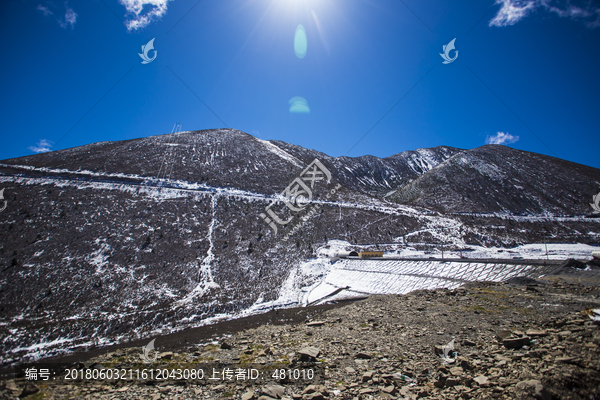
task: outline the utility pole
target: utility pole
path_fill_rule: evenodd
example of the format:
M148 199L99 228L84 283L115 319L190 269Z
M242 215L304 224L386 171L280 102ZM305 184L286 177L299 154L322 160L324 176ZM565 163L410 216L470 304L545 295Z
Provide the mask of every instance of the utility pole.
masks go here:
M547 260L549 260L547 245L547 243L548 239L547 241L549 234L548 236L548 231L546 230L544 237L545 240L544 241L546 253Z

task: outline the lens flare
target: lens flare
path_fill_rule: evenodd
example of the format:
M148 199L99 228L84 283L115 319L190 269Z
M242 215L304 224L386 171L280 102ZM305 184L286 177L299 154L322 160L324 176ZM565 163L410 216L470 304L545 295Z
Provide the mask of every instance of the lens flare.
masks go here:
M310 109L307 103L307 100L302 97L300 97L296 96L289 100L290 107L289 110L290 113L295 113L308 114L310 113Z
M297 57L301 59L305 57L307 50L307 40L305 28L300 23L296 29L294 40L294 50Z

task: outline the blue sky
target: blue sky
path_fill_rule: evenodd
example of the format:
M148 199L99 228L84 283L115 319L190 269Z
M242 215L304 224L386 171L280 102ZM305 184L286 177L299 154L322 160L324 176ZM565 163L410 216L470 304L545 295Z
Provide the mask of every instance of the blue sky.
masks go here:
M277 139L321 151L333 156L369 154L384 157L407 150L444 145L470 149L492 141L529 151L551 155L600 168L597 146L600 123L600 6L586 0L565 2L548 0L439 0L68 0L7 0L0 3L0 29L4 42L0 77L2 110L0 160L101 141L123 140L167 133L179 121L184 131L226 127L235 128L263 139ZM443 64L442 48L454 38L458 57L451 63ZM141 47L154 38L153 62L142 64ZM296 48L304 40L295 36L298 31L304 31L306 48Z

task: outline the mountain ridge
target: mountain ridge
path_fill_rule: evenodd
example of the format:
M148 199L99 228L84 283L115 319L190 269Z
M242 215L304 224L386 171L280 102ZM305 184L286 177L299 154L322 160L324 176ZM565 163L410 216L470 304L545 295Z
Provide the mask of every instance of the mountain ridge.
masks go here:
M599 182L591 178L590 170L548 159L540 168L564 169L552 185L571 185L572 198L561 206L561 196L535 191L536 181L527 181L538 203L551 208L549 213L524 215L491 212L475 215L457 215L450 206L458 204L451 190L476 189L467 211L486 206L484 184L500 185L505 181L492 179L503 158L518 159L524 155L515 149L463 150L445 147L400 153L382 160L368 155L361 158L336 158L281 142L265 142L244 133L229 129L179 133L118 142L106 142L0 162L0 182L8 207L1 213L4 229L0 231L0 360L39 356L90 345L91 336L103 343L117 343L208 323L223 315L231 317L300 304L307 290L325 279L331 263L321 255L336 246L351 249L380 249L394 253L409 248L422 255L442 249L459 252L473 245L506 248L549 240L540 231L557 243L597 243L600 237L597 220L580 217L556 217L552 215L580 203L583 214ZM317 157L332 176L331 182L316 180L308 202L296 199L299 211L290 211L290 199L280 196ZM401 190L412 184L422 195L404 203L388 192ZM464 186L453 189L454 180L470 159L485 164L479 170L472 168L461 178ZM290 223L277 225L277 232L263 217L269 208ZM501 151L497 168L485 153ZM579 174L578 178L566 182L564 177ZM529 164L539 158L530 156ZM545 180L552 176L541 172Z
M458 153L441 163L395 193L388 199L403 204L413 204L444 212L465 212L467 206L470 212L500 212L520 215L524 214L587 215L592 211L584 199L593 197L594 190L600 190L600 170L587 166L549 156L514 149L499 145L487 145L465 152Z

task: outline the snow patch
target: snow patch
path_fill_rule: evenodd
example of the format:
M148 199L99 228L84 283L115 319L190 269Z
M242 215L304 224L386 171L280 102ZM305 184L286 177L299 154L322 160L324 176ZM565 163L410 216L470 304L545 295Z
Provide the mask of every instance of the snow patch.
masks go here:
M275 154L281 158L292 163L296 166L302 168L302 162L288 153L272 143L268 141L256 138L254 138L264 145L267 149Z

